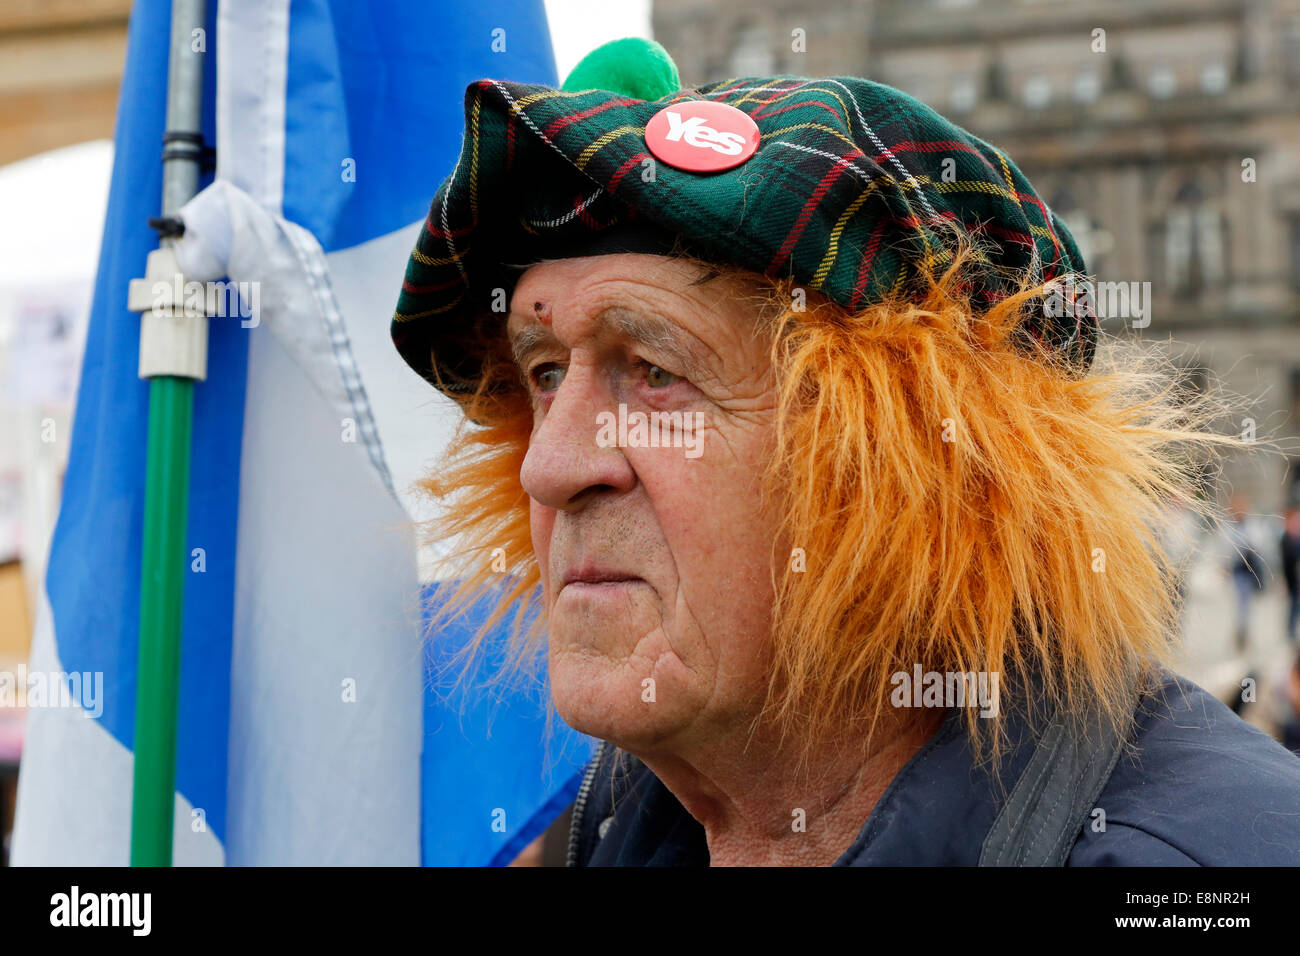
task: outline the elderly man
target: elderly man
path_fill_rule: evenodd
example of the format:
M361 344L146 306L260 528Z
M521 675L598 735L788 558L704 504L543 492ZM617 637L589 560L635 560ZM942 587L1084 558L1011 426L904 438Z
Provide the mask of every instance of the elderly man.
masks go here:
M466 91L466 141L412 254L392 330L405 361L465 410L466 430L427 487L450 504L443 532L456 535L471 562L454 607L511 572L502 602L540 601L539 627L517 629L517 667L544 644L554 706L565 723L603 741L574 802L571 865L1165 864L1300 863L1300 761L1164 666L1177 619L1157 527L1164 499L1187 488L1176 449L1231 443L1201 428L1216 407L1173 408L1143 366L1094 359L1097 334L1077 245L1008 157L901 92L863 79L743 78L683 90L662 47L622 40L585 60L560 90L483 80Z

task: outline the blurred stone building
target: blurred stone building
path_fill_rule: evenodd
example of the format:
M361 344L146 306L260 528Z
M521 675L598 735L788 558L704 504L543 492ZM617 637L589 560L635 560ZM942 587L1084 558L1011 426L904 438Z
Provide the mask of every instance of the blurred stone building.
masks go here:
M653 0L653 34L674 54L686 83L765 73L864 75L905 90L1010 155L1072 229L1098 282L1150 282L1151 299L1146 318L1106 318L1107 330L1162 343L1199 385L1208 372L1245 399L1231 427L1278 438L1290 456L1255 455L1227 462L1223 476L1232 489L1249 497L1254 511L1277 511L1300 491L1300 0L725 0Z
M118 91L123 65L131 0L3 0L0 4L0 166L59 147L112 136Z

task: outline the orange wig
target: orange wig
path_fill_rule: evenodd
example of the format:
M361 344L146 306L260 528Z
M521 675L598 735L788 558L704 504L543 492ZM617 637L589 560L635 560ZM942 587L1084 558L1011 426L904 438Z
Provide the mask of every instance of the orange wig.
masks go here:
M974 243L962 241L912 291L852 313L814 293L800 295L794 283L698 262L707 275L752 290L755 321L769 337L779 396L774 453L763 488L785 519L771 558L775 599L771 633L773 669L763 717L807 746L848 735L867 746L890 709L891 675L914 670L1000 674L1003 691L1032 676L1035 695L1070 714L1091 707L1122 730L1133 717L1133 699L1120 676L1133 661L1147 677L1166 661L1177 629L1173 563L1161 544L1163 505L1172 498L1186 499L1207 518L1219 517L1214 505L1197 497L1192 465L1243 443L1209 427L1227 406L1216 394L1183 395L1168 359L1104 335L1092 370L1080 375L1019 333L1030 308L1040 307L1047 285L1020 278L1015 292L986 310L971 307L967 270L983 259ZM476 392L460 399L467 420L444 465L423 483L425 491L447 505L431 536L456 538L468 565L440 620L445 620L502 580L498 549L504 549L511 576L479 638L516 606L509 673L538 663L545 630L536 595L539 573L529 537L529 503L518 479L533 423L530 402L500 330L482 332L483 373ZM1001 719L985 720L970 706L967 725L977 754L999 752Z

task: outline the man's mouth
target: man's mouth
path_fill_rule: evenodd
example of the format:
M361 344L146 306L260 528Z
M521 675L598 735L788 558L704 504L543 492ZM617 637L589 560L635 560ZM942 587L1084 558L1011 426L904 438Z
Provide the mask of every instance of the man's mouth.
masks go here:
M643 581L643 579L635 575L622 571L594 566L587 566L566 571L562 577L562 590L572 585L581 588L609 587Z

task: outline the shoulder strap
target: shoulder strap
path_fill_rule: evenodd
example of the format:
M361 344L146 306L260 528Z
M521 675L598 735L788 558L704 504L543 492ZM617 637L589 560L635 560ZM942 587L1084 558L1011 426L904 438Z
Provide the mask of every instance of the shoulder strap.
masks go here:
M1054 715L1030 761L983 842L979 866L1063 866L1111 774L1126 741L1095 709L1083 721L1067 721Z

